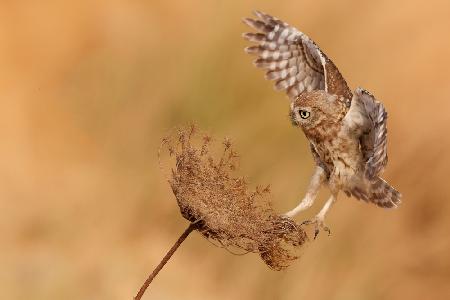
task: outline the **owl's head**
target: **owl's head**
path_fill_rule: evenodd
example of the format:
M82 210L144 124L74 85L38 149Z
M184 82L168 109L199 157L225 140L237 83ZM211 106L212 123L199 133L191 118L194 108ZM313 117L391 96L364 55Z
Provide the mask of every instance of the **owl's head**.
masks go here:
M302 93L296 100L291 103L291 108L290 115L293 125L301 127L305 131L319 127L325 128L324 127L340 121L345 115L348 110L350 101L345 101L336 95L332 95L322 90L317 90L315 91Z

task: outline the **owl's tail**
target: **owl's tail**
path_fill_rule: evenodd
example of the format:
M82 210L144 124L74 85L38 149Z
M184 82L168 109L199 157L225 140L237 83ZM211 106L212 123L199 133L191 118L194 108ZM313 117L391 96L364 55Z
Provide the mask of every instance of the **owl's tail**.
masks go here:
M366 188L362 189L358 187L353 188L350 193L358 199L373 203L380 207L387 208L396 208L401 202L401 193L396 190L380 177L376 176L370 179L367 179L365 186Z

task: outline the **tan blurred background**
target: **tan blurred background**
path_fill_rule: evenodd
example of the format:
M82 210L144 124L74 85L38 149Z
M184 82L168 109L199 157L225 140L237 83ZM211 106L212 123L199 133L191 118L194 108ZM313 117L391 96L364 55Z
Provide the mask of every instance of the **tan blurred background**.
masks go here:
M158 167L157 152L161 137L172 127L192 120L216 135L232 137L242 158L241 171L254 183L271 183L276 209L285 211L295 206L303 194L313 169L312 159L302 133L291 126L287 118L288 102L283 94L275 92L243 51L246 44L239 35L247 28L239 21L254 9L260 9L282 18L311 36L336 63L352 87L363 86L384 102L389 112L389 145L390 163L384 176L404 194L404 201L399 210L387 211L342 196L326 220L334 235L322 235L305 249L303 257L285 272L270 271L256 255L236 256L212 246L196 233L190 237L152 284L145 299L450 299L450 205L449 201L450 139L450 2L442 0L416 1L251 1L241 4L224 1L91 1L49 1L1 1L0 9L0 299L131 299L147 275L188 224L179 215L173 196ZM299 220L311 217L319 210L328 194L324 191L315 206L300 216Z

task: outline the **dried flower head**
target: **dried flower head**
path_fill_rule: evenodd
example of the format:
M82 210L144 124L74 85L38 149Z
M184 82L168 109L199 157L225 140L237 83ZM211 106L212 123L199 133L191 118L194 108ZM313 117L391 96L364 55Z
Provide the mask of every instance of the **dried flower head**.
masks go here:
M259 253L261 257L268 266L276 270L280 270L288 266L290 262L298 257L297 250L303 245L307 238L306 234L302 228L292 220L286 217L277 215L273 209L269 200L270 190L269 186L263 188L258 186L255 190L251 191L246 180L233 174L238 162L238 155L233 149L230 139L225 139L218 150L217 145L210 136L199 133L193 124L187 128L178 129L176 133L163 140L163 146L175 161L169 181L183 217L192 222L198 222L197 230L208 239L229 250L241 249L246 252Z

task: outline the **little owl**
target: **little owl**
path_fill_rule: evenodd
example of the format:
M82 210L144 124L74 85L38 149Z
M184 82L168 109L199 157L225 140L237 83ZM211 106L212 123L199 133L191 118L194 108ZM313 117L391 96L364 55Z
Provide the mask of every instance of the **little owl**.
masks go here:
M276 90L285 90L291 101L290 114L293 125L301 128L310 143L310 148L317 167L311 179L306 195L299 205L285 215L291 217L312 206L322 184L326 183L331 192L331 196L315 218L303 223L315 225L315 237L319 232L319 227L330 233L329 229L324 224L325 215L341 190L346 194L384 208L393 208L400 204L401 194L379 177L387 163L387 131L386 126L387 114L382 103L376 100L374 96L362 88L357 88L353 94L334 63L329 59L309 37L286 23L262 12L254 12L258 19L245 18L244 22L258 32L243 34L246 39L257 44L246 48L247 53L256 55L255 66L267 70L266 79L274 80Z

